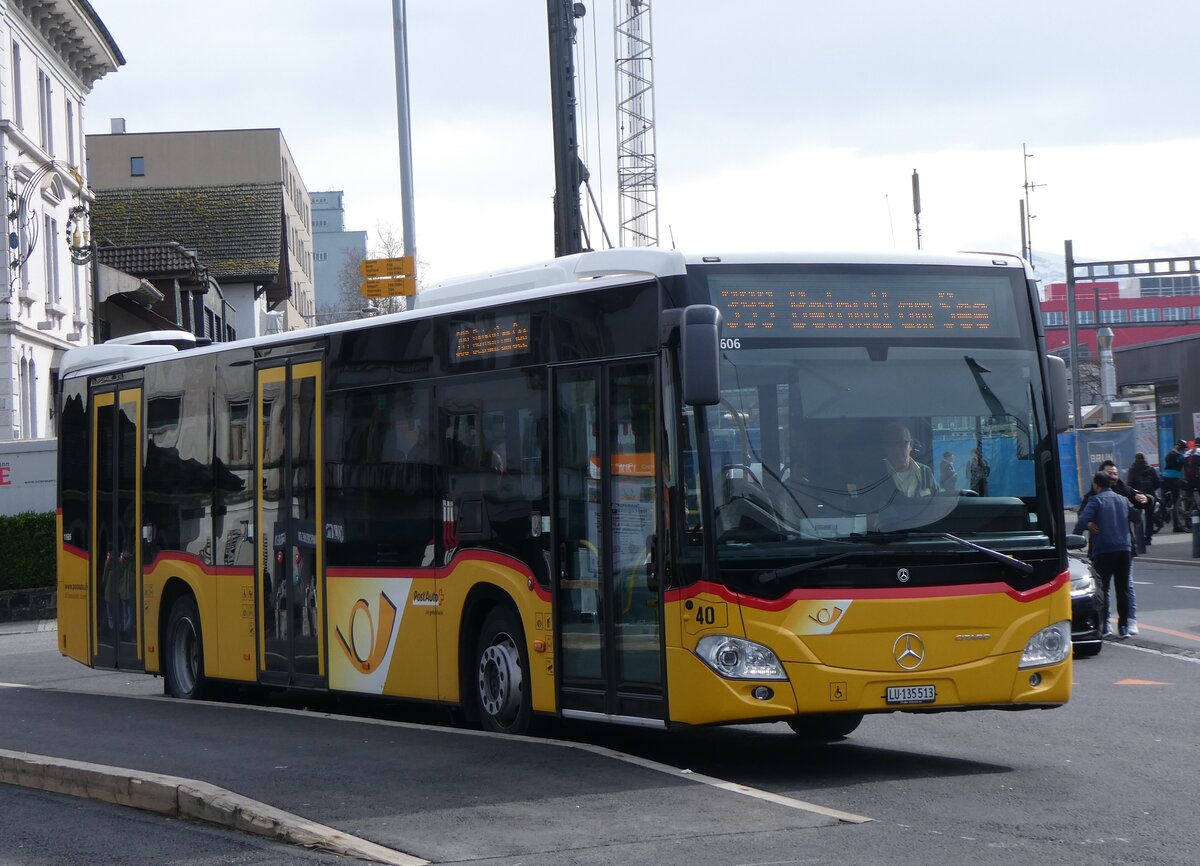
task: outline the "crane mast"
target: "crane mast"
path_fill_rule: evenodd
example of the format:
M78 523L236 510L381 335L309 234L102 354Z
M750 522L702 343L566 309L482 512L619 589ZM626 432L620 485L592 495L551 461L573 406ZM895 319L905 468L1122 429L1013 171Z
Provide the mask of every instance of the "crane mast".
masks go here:
M658 198L653 88L653 74L650 0L614 0L618 156L617 164L620 230L619 241L621 246L658 246Z
M566 0L548 0L548 20L556 189L554 201L555 229L555 256L563 256L583 251L582 215L580 204L580 188L582 181L575 114L576 110L575 74L572 50L575 36L575 18L583 15L582 4Z

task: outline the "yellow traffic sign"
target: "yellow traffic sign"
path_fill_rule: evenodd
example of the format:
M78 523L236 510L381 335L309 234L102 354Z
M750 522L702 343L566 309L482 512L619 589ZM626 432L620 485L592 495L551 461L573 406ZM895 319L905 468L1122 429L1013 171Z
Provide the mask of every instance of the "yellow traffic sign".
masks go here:
M361 284L360 291L365 298L379 298L395 296L412 296L416 294L416 281L412 275L388 278L368 279Z
M360 263L359 269L362 276L368 278L377 278L411 276L415 273L413 256L403 256L398 258L366 259Z

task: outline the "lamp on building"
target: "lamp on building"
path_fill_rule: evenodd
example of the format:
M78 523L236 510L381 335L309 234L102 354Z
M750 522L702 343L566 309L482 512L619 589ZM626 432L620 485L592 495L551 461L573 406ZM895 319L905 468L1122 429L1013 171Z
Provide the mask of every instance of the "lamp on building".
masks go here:
M79 190L80 201L70 209L66 226L66 238L72 261L76 264L85 264L92 258L88 209L82 200L84 181L78 170L73 166L51 159L37 166L23 182L19 192L17 186L19 180L11 167L6 172L8 183L7 195L9 232L8 237L10 281L10 294L15 285L22 266L28 261L37 245L40 227L36 212L29 207L30 198L42 189L56 174L63 173L70 175Z
M73 263L77 265L87 264L92 258L93 254L90 232L90 214L85 204L79 203L70 209L66 226L66 234L70 256Z

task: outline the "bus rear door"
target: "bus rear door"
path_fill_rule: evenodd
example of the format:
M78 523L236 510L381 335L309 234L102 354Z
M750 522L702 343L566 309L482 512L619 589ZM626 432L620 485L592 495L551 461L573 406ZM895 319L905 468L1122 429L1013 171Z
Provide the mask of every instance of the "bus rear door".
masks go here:
M93 666L103 668L143 669L142 566L141 521L142 481L142 388L140 382L108 386L91 394L91 464L93 471L90 506L92 523L89 547L89 588L92 602L89 606Z

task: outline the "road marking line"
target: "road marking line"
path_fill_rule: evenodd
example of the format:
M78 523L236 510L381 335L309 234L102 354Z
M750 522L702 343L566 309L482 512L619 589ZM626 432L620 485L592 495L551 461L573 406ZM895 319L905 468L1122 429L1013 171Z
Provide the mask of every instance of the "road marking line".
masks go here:
M1187 589L1194 590L1200 590L1200 586L1182 585L1173 585L1173 588Z
M1144 685L1167 686L1174 684L1165 682L1144 680L1131 678L1126 678L1115 683L1115 685Z
M1131 581L1136 585L1154 585L1154 582L1146 581Z
M1138 625L1140 630L1144 630L1185 639L1196 642L1200 642L1200 637L1194 634L1163 627L1151 625L1139 620Z

